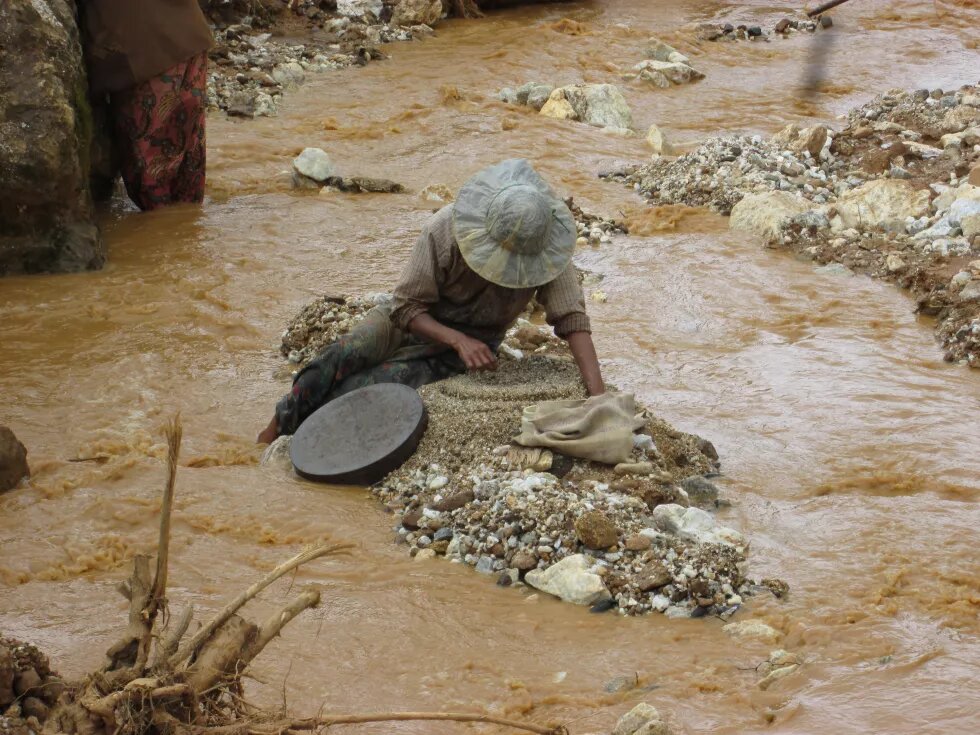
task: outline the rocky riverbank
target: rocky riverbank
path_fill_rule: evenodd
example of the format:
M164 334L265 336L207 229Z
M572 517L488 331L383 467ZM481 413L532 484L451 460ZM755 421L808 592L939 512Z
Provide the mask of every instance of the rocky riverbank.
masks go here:
M379 47L392 42L405 42L424 38L435 33L433 27L448 16L471 16L479 14L480 8L520 3L514 2L478 2L472 0L260 0L256 2L201 0L212 22L215 44L210 53L211 61L207 88L209 107L227 112L231 116L250 118L276 115L284 93L304 82L308 75L354 66L363 66L386 57Z
M705 206L731 217L730 228L758 234L770 247L790 249L821 264L836 263L847 269L890 280L911 291L919 313L934 317L945 359L980 368L980 91L970 84L955 91L934 90L892 91L847 113L840 130L818 125L802 129L792 125L768 139L754 135L710 139L693 151L677 158L661 157L648 164L609 174L632 187L654 203Z
M366 64L386 57L377 46L394 41L407 41L433 33L430 25L442 17L441 1L435 0L439 12L433 9L433 2L405 2L403 11L393 17L390 3L375 2L300 2L291 4L291 12L283 2L275 15L244 15L228 25L219 20L214 27L215 44L210 53L211 62L208 83L209 107L226 111L228 115L248 118L276 115L284 92L303 83L310 74Z
M524 407L543 400L584 397L576 367L568 357L565 343L537 324L539 315L529 313L506 334L497 372L462 375L419 389L429 411L429 427L415 456L371 490L396 518L395 537L419 561L440 557L472 566L502 585L525 585L598 611L617 608L623 615L660 611L674 617L717 615L727 619L738 610L747 594L786 594L785 584L773 579L757 584L747 579L748 541L739 533L716 522L713 513L728 503L709 480L719 471L718 453L708 440L675 429L641 407L642 427L635 435L631 459L613 467L571 458L550 451L513 445ZM388 299L383 295L364 297L320 297L305 308L284 332L281 352L298 364L355 325L371 307ZM268 449L266 459L283 455L288 438Z

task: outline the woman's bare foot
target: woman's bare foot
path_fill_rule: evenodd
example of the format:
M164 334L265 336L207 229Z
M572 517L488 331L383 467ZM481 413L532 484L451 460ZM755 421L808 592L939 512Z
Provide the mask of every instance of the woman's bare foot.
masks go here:
M256 443L263 444L271 444L279 435L277 420L275 416L274 416L267 427L259 433Z

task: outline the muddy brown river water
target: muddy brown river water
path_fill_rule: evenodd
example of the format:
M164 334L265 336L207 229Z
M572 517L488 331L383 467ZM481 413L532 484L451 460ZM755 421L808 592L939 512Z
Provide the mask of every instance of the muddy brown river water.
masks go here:
M980 723L980 561L980 372L943 363L930 327L891 285L827 273L728 231L722 217L672 209L645 215L649 234L578 252L578 264L602 276L608 302L590 304L604 373L680 428L709 437L720 450L731 507L720 516L752 538L751 576L781 576L792 588L788 601L754 598L740 618L761 618L782 632L780 647L805 655L806 666L763 693L754 669L774 646L729 639L719 621L605 616L499 586L462 565L413 562L392 540L391 521L365 491L314 485L258 465L253 439L285 385L276 348L285 321L316 293L386 290L429 210L415 195L303 195L289 191L289 160L306 145L326 148L343 172L392 178L416 192L434 182L456 188L481 166L514 155L529 157L557 187L591 210L610 215L641 204L629 191L594 177L605 161L648 156L642 136L626 139L493 102L494 91L528 81L616 82L651 33L679 43L708 78L695 85L658 91L622 83L639 130L656 121L681 146L721 132L773 132L789 122L827 120L889 87L954 87L978 80L977 3L853 1L834 12L836 36L820 97L802 102L796 92L814 41L810 35L763 44L687 44L677 30L687 22L712 19L772 23L790 7L756 3L610 1L517 9L472 22L445 22L432 40L385 47L391 60L316 77L287 97L279 118L243 122L214 115L209 122L209 197L204 206L137 215L118 202L104 218L111 259L102 273L0 279L0 423L12 426L29 449L35 475L29 486L0 497L0 631L41 644L64 674L78 675L98 664L124 618L124 600L113 590L133 553L152 549L163 476L163 419L181 410L185 440L174 521L170 599L208 611L305 543L329 537L358 546L350 559L316 562L254 604L259 619L285 598L288 584L316 583L325 589L325 604L300 618L258 660L249 694L266 705L286 699L295 712L489 708L510 715L570 723L571 733L601 732L638 701L650 701L687 733L947 733L976 731ZM468 726L398 723L359 732L457 733ZM551 27L564 17L583 23L587 34L572 36ZM607 692L611 680L636 674L639 686L629 691Z

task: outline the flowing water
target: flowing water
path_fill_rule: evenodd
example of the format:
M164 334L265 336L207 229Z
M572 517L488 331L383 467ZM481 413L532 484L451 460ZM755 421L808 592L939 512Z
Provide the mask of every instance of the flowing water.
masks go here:
M258 465L253 439L286 386L276 345L285 322L315 293L380 291L389 288L431 207L413 195L300 195L289 191L289 161L305 145L328 149L343 172L396 179L415 191L435 182L456 188L480 167L508 156L526 156L561 190L595 211L614 215L642 204L630 191L594 177L605 161L646 157L644 137L623 138L498 104L494 91L528 81L616 82L652 33L677 42L708 78L695 85L658 91L622 83L640 130L655 121L681 146L720 132L773 132L789 122L825 120L890 87L953 87L978 80L977 3L855 1L838 9L819 97L796 98L808 62L821 57L812 35L760 44L688 44L676 29L698 20L773 22L791 8L754 3L609 1L516 9L473 22L446 21L432 40L385 47L391 60L316 77L288 96L279 118L245 122L214 116L209 122L209 197L204 206L136 215L118 201L104 219L110 263L99 273L0 280L2 418L29 447L34 474L30 487L0 497L0 631L40 643L68 676L95 667L124 620L125 601L113 590L133 553L152 550L163 475L162 421L180 409L185 437L175 514L170 599L175 606L193 601L200 618L304 543L328 538L357 544L350 559L318 561L253 604L258 619L285 600L290 586L316 583L326 591L323 607L296 620L256 663L250 696L266 705L287 701L296 712L489 707L496 712L571 723L572 733L601 731L639 700L652 702L690 733L946 733L976 730L980 708L980 567L977 560L980 488L980 373L942 363L928 321L914 317L911 302L891 285L827 273L728 231L723 218L673 207L633 216L645 233L578 253L578 264L602 276L608 303L590 305L606 378L631 391L676 426L711 438L722 454L725 490L735 503L721 518L752 537L751 575L783 577L793 589L786 602L756 598L740 616L764 619L784 635L779 645L807 657L800 671L763 693L754 670L773 646L729 639L718 621L604 616L502 587L458 564L413 562L392 540L390 520L365 491L317 486ZM463 726L399 723L372 732L458 732ZM635 677L635 689L609 693L616 677Z

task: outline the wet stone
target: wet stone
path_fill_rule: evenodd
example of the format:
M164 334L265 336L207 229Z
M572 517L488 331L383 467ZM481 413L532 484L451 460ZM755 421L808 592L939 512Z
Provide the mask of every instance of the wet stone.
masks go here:
M488 556L481 556L475 566L477 572L484 574L491 574L494 570L494 561L492 557Z
M511 560L511 565L521 571L527 571L533 569L537 566L538 560L535 554L528 551L521 550L514 554Z
M781 599L786 597L789 592L789 585L783 580L775 578L766 578L761 581L761 585L769 589L776 598Z
M4 426L0 426L0 494L15 487L26 477L30 477L30 471L27 461L27 450L10 429Z
M616 601L611 598L606 599L602 599L595 602L591 605L589 609L591 613L601 613L606 612L616 607L617 605Z
M449 512L457 510L472 502L475 498L474 493L470 490L465 490L436 502L431 503L429 507L435 510L443 512Z
M627 538L625 544L627 550L635 552L647 550L651 547L652 543L651 539L648 536L640 534L634 534Z
M42 680L38 673L33 668L29 668L18 673L14 678L13 687L14 692L20 697L33 693L37 693L42 688Z
M682 480L680 484L683 490L688 493L691 502L698 505L705 506L714 504L719 496L719 490L714 484L702 477L696 476Z
M663 563L658 561L654 561L646 565L640 573L637 585L638 589L642 592L649 592L664 586L672 581L672 575Z
M604 514L600 511L587 511L575 521L575 530L580 541L588 548L599 549L607 548L617 543L618 539L618 530L613 522Z

